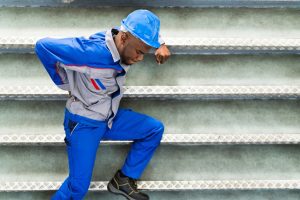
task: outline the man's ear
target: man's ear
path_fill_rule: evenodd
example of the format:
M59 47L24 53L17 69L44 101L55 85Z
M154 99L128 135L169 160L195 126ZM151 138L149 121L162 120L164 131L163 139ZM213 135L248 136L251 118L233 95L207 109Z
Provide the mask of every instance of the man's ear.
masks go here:
M126 32L122 32L121 35L121 43L124 44L125 44L129 37L129 36Z

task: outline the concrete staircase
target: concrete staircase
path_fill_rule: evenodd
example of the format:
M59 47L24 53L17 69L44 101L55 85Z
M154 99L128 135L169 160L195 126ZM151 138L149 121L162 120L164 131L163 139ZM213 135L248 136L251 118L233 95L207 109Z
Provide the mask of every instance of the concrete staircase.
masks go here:
M300 200L300 56L300 1L276 0L203 0L177 1L157 0L153 1L87 0L42 0L26 0L22 1L0 0L0 183L0 199L6 200L25 199L23 200L49 199L67 175L68 166L64 143L63 114L67 94L54 86L33 52L35 41L45 36L62 37L89 35L119 25L121 20L130 12L137 8L147 8L153 11L162 19L162 35L169 46L173 55L165 65L156 65L152 54L146 55L145 61L131 67L127 79L126 93L121 106L151 115L163 121L165 125L165 133L162 143L142 177L139 187L149 193L152 199L159 200L221 200ZM94 172L93 181L86 199L123 199L123 197L113 196L106 191L106 183L123 163L131 141L104 141L99 149Z

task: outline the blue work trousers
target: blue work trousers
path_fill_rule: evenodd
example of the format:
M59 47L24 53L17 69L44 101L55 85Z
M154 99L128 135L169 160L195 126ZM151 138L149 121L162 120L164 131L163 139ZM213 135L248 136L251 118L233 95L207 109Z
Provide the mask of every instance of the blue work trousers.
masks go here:
M66 136L65 139L68 156L69 166L69 175L56 193L52 196L51 200L79 200L83 199L88 190L90 184L97 151L101 139L116 140L133 140L133 143L121 170L124 174L132 178L137 179L141 176L144 170L151 159L155 150L159 145L163 134L164 128L163 124L156 119L147 115L135 112L130 109L119 109L114 119L112 128L109 129L106 121L95 126L92 125L83 121L79 122L70 119L70 113L66 110L64 122L64 127ZM110 155L101 155L105 157Z

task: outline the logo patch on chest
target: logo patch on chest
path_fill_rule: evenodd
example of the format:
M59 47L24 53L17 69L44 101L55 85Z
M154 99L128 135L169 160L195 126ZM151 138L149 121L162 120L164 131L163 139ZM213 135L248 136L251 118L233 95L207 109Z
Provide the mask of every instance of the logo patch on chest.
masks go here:
M91 82L96 90L101 90L99 89L106 90L106 88L103 84L99 79L91 79L90 78Z

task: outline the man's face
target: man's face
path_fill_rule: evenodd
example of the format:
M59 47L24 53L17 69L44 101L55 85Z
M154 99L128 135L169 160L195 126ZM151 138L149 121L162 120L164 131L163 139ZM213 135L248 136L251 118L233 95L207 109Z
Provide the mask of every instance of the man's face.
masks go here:
M144 58L144 54L150 52L148 51L152 48L151 47L147 45L140 40L128 33L124 33L122 33L127 35L123 37L122 38L123 50L120 55L121 57L122 63L126 64L127 65L131 65L143 60Z

